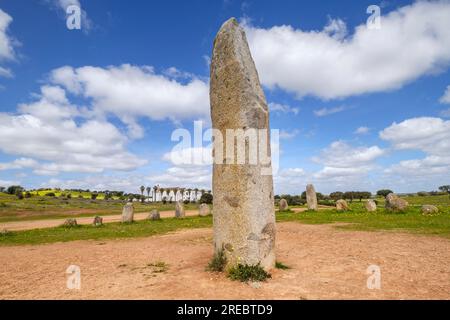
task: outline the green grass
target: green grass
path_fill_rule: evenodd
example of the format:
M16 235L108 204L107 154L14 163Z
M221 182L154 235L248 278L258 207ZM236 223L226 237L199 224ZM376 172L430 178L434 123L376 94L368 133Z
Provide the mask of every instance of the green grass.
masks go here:
M371 231L380 230L403 231L421 234L436 235L450 238L450 207L446 206L440 206L440 213L432 216L425 216L421 214L420 207L412 207L403 213L391 213L379 207L376 213L367 213L361 203L354 203L350 205L352 211L343 212L339 212L335 210L321 210L317 212L304 212L299 214L291 213L281 213L277 214L277 221L298 221L303 223L312 224L347 223L347 225L338 226L338 228L353 230L362 230Z
M12 232L4 234L0 233L0 245L23 245L27 244L32 245L59 242L65 242L77 240L101 240L110 239L133 238L146 237L166 233L183 229L188 229L208 227L212 226L212 216L208 217L189 217L181 219L171 218L155 221L139 221L127 224L117 223L109 223L99 227L95 227L91 225L81 225L75 228L67 228L61 227Z
M207 267L207 271L217 272L221 272L224 271L227 261L225 253L225 251L222 247L222 249L215 253L212 259L209 263Z
M291 269L290 268L290 267L282 263L283 262L276 261L275 266L276 269L285 270Z
M447 195L438 195L434 196L406 196L400 197L406 200L412 206L432 205L439 206L450 206L450 197ZM385 198L377 198L376 200L378 201L379 205L384 205L385 201Z
M253 281L265 281L272 276L267 272L259 265L248 265L238 264L228 270L228 277L232 280L244 282Z

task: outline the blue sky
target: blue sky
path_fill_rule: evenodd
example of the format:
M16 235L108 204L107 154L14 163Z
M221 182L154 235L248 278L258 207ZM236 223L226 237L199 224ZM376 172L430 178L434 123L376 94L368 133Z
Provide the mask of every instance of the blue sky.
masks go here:
M308 183L314 183L320 192L390 188L397 192L432 190L450 181L450 1L413 2L409 1L218 1L20 0L0 0L0 187L18 183L28 188L51 187L105 189L136 191L140 184L210 188L210 166L173 163L169 155L176 143L171 140L171 133L179 127L192 131L195 120L202 120L205 129L209 127L209 61L214 37L223 22L234 15L246 31L250 46L271 111L271 127L280 130L280 168L274 177L276 193L300 194ZM81 30L69 30L66 26L65 8L73 3L83 10ZM368 5L377 4L381 10L380 28L373 30L366 27Z

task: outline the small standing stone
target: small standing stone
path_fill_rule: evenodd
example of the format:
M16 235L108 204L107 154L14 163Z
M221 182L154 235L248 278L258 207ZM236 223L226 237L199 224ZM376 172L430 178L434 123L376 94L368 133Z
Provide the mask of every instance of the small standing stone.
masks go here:
M315 189L313 185L312 184L308 184L306 188L306 197L308 209L309 210L317 211L318 210L317 197Z
M439 213L439 209L435 206L431 205L424 205L421 207L421 211L423 215L428 215L435 214Z
M122 222L124 223L128 223L133 222L134 218L134 208L133 204L129 202L123 207L122 216Z
M93 224L95 227L102 226L103 224L103 218L99 216L96 216L94 219Z
M200 205L199 210L199 216L206 216L210 215L210 209L208 205L204 203Z
M406 210L409 204L406 200L402 199L395 194L394 193L390 193L386 198L386 202L385 207L387 210L394 211L402 211Z
M336 210L339 211L348 211L350 209L348 205L347 201L346 201L342 199L341 199L337 201L336 202Z
M177 201L176 203L175 210L175 216L176 218L180 218L185 217L185 212L183 203L181 201Z
M68 228L76 227L78 224L77 225L77 220L73 218L68 218L70 219L66 219L62 226Z
M281 199L279 205L279 211L284 211L288 209L288 204L286 200L285 199Z
M366 200L365 207L368 212L375 212L377 210L377 206L374 200L370 199L367 202Z
M161 218L160 219L160 214L158 210L155 209L151 211L148 217L149 221L150 220L156 221L154 220L160 220Z

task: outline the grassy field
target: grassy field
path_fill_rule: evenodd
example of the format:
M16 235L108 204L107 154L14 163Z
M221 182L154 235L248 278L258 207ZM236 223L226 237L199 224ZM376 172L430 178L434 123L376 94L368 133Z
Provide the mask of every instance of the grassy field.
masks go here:
M20 200L16 196L3 193L0 193L0 222L46 219L103 215L117 214L121 213L125 201L115 200L102 200L100 199L92 200L88 198L81 198L75 197L71 199L65 199L56 197L40 196L34 196ZM174 210L176 204L148 203L144 203L134 202L135 212L148 212L153 209L157 209L161 211ZM197 208L197 204L189 204L184 207L188 210Z
M285 212L277 213L277 222L291 221L310 224L347 223L336 227L348 230L360 230L373 231L380 230L410 232L418 234L432 235L450 238L450 206L441 206L439 215L423 216L419 207L412 207L404 213L390 213L381 208L375 213L367 213L363 208L363 203L355 202L351 204L351 211L345 212L338 212L334 210L322 210L318 212L305 212L301 213ZM0 245L12 245L37 244L78 240L99 240L144 237L160 234L187 228L200 228L212 226L212 217L187 217L182 219L171 218L158 221L139 221L131 224L113 223L106 224L101 227L94 227L89 225L66 229L62 227L13 232L9 232L0 235Z

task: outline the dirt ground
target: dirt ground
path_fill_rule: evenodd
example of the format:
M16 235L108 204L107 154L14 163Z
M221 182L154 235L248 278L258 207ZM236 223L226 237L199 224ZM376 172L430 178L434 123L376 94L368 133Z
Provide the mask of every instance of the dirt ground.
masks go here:
M229 280L224 275L206 272L205 268L212 255L212 231L208 229L187 230L165 235L136 239L97 241L81 241L33 246L0 247L0 299L7 299L246 299L450 299L450 241L443 238L386 232L342 231L331 225L307 225L294 222L278 223L277 245L277 259L292 268L288 270L273 270L271 279L263 283L245 284ZM78 265L81 269L81 290L69 290L66 286L67 277L66 270L69 265ZM374 264L381 268L381 289L368 289L366 284L368 276L367 267ZM161 261L168 265L167 271L159 272L149 264Z

